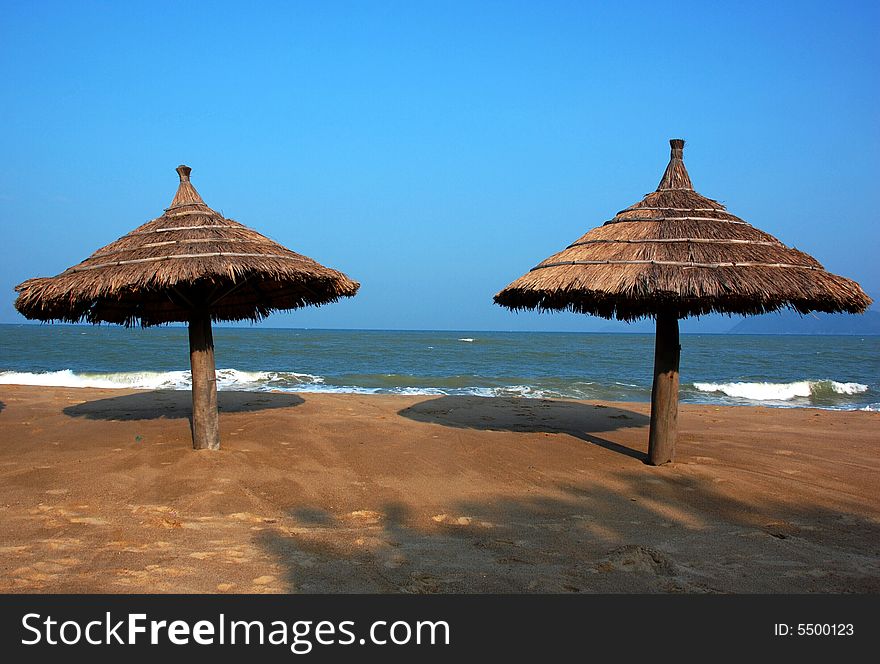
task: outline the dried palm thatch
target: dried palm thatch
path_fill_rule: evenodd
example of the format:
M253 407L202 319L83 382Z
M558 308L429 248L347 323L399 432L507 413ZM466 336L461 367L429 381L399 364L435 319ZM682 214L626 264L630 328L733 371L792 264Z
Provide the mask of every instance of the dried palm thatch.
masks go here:
M30 279L17 286L16 308L30 319L149 326L177 321L188 322L193 390L193 444L195 448L219 449L219 423L211 320L257 320L274 311L327 303L355 295L360 285L345 275L286 248L238 222L225 218L206 205L190 181L191 168L182 165L176 168L181 182L175 196L163 215L148 222L55 277Z
M649 461L657 465L673 459L677 409L679 348L677 319L714 312L733 314L758 314L788 307L803 313L812 311L862 313L872 302L856 282L827 272L816 259L783 243L728 212L722 204L695 192L683 161L684 140L671 139L671 158L657 190L542 262L494 296L495 303L512 309L565 310L624 320L656 317L657 327Z
M661 309L674 311L679 318L716 312L751 315L789 307L803 313L811 311L859 313L872 302L856 282L827 272L817 260L758 229L727 211L721 203L695 193L682 159L684 140L672 139L672 158L657 189L597 228L592 229L562 251L551 256L495 295L495 303L514 309L567 310L626 321L654 315Z
M212 320L259 320L274 311L327 303L355 295L360 285L339 272L284 247L240 223L224 217L205 204L190 181L190 167L179 166L180 187L165 213L97 251L85 260L54 277L29 279L15 288L19 293L15 306L26 317L39 320L84 321L148 326L176 321L189 322L193 309L209 308Z

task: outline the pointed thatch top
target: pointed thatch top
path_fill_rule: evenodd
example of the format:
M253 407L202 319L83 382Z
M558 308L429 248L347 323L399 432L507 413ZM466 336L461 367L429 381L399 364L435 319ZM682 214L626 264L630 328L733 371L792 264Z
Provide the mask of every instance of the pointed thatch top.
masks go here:
M717 312L755 315L788 306L802 313L812 311L861 313L872 301L855 282L829 273L813 257L787 246L727 211L724 206L695 192L683 161L684 140L671 139L671 158L657 190L549 258L496 294L494 302L512 309L566 310L625 320L655 315L661 309L672 310L682 317Z
M659 191L681 189L693 191L693 187L689 176L683 162L683 157L684 139L670 139L671 152L670 161L657 189Z
M194 312L209 310L214 320L256 320L274 311L322 304L355 295L360 285L343 274L288 249L232 219L227 219L206 205L190 181L191 168L181 165L176 169L181 180L177 192L163 215L146 223L55 277L29 279L15 288L19 293L15 306L25 316L32 319L152 325L176 321L188 321Z
M178 189L169 207L165 212L186 206L201 206L205 209L209 209L191 182L190 177L192 170L189 166L181 165L176 168L180 181Z

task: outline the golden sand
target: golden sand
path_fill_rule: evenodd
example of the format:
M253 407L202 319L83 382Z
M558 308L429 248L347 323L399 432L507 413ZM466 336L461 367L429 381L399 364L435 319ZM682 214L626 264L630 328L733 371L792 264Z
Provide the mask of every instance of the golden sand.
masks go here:
M226 592L230 593L327 592L880 592L880 413L682 405L677 463L657 468L644 465L648 405L501 398L250 393L220 393L223 451L191 451L187 393L0 386L0 592Z

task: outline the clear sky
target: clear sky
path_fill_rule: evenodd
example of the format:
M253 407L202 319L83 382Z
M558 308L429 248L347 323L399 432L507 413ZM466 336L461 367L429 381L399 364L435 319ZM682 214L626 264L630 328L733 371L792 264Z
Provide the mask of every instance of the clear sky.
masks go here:
M875 201L880 181L880 3L876 2L431 2L0 2L0 225L0 322L23 322L12 306L15 284L31 276L56 274L162 211L175 193L178 163L193 167L193 181L209 206L362 282L361 293L351 301L271 317L262 325L347 328L579 330L627 329L596 318L566 314L511 313L492 304L492 295L525 271L655 188L667 162L669 137L686 138L685 159L696 189L785 242L814 255L830 270L858 280L873 298L880 299L880 222ZM726 328L733 321L711 317L683 329L711 331Z

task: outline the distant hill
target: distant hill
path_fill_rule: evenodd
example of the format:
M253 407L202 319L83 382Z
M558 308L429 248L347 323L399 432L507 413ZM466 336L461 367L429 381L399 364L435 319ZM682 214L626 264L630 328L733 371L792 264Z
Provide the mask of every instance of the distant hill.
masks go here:
M803 316L795 312L787 311L748 317L734 325L728 333L735 334L795 334L818 335L880 335L880 311L870 310L860 315L814 313Z

